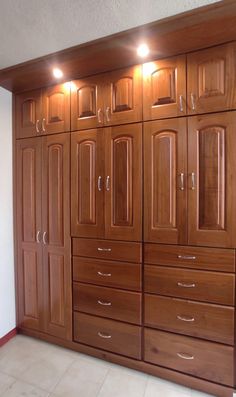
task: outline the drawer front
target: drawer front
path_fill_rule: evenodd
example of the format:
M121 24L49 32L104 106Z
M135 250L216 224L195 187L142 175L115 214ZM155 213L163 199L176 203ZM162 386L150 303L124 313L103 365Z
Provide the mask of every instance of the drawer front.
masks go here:
M109 318L136 324L141 324L141 293L130 292L114 289L94 286L76 283L73 284L73 294L74 310Z
M161 295L171 296L176 297L202 301L217 303L224 305L234 305L234 275L225 273L210 272L204 271L205 272L183 269L179 269L148 265L145 265L145 279L144 277L145 292L154 293Z
M77 257L73 257L73 280L76 281L117 288L132 290L137 291L141 291L141 264L125 263L126 262L107 261L89 258Z
M136 326L119 322L96 317L80 313L74 313L74 339L79 342L105 350L137 359L141 359L141 327Z
M158 244L145 244L144 249L144 257L145 263L168 266L184 267L203 270L213 270L227 272L235 272L235 254L234 250L226 249L208 248L185 246L178 246Z
M192 336L232 345L234 344L234 309L230 307L189 301L146 294L145 297L145 325L165 330Z
M141 263L142 259L142 244L133 242L125 242L109 240L81 239L83 238L73 238L72 241L73 241L72 246L73 255L85 257L95 258L109 260L124 261L137 263Z
M145 329L144 333L145 347L144 360L148 362L189 374L205 379L222 384L233 386L233 348L229 346L221 345L217 343L197 340L197 339L149 329Z

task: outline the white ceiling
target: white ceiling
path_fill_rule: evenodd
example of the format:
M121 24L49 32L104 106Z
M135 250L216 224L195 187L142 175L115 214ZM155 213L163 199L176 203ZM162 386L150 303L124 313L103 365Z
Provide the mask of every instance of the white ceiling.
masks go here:
M0 0L0 69L60 50L101 37L169 16L174 15L187 10L215 2L220 0Z

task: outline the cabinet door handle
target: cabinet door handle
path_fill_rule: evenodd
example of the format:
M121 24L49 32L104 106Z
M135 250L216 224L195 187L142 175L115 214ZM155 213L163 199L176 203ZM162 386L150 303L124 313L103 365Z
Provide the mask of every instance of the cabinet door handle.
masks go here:
M106 121L109 122L111 121L110 114L110 107L106 107Z
M41 243L40 238L41 232L39 231L37 231L36 238L37 243Z
M110 252L113 250L110 248L102 248L98 247L97 250L101 252Z
M191 106L193 111L197 110L196 109L195 98L195 94L193 93L191 93L190 97L191 95Z
M178 282L177 284L179 287L188 288L195 288L196 286L196 284L194 283L187 284L187 283Z
M188 322L194 322L195 320L195 318L193 317L183 317L179 315L177 315L177 319L181 321Z
M46 132L45 125L46 120L44 117L42 120L42 131L45 132Z
M110 302L106 302L99 300L98 299L97 303L103 306L112 306L112 303Z
M177 356L183 359L188 360L193 360L194 358L194 356L192 355L190 355L186 353L177 353Z
M110 191L110 176L107 176L106 179L106 190L109 191Z
M102 110L103 109L99 108L97 113L98 115L98 121L101 125L102 121Z
M193 171L191 174L191 181L192 185L191 186L191 190L195 190L195 174Z
M100 276L105 277L111 277L111 273L105 273L99 271L96 273Z
M113 337L111 335L102 333L103 332L98 332L98 336L105 339L110 339Z
M43 235L43 244L46 245L47 243L47 238L46 240L47 234L47 232L44 232Z
M102 191L102 177L100 176L98 176L98 182L97 183L98 191Z
M182 191L184 191L184 173L180 173L179 177L180 175L180 185L179 189Z
M183 112L184 111L183 100L183 95L180 95L179 98L179 103L180 111Z
M178 255L178 259L191 260L196 260L196 256L192 256Z
M35 129L36 127L36 133L37 133L41 132L39 130L39 118L36 122Z

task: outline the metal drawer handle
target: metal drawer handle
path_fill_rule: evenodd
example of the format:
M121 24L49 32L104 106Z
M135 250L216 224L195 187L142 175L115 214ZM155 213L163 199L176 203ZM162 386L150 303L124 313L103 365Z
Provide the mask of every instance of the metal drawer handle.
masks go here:
M101 123L102 123L102 110L100 107L98 110L98 122Z
M41 242L40 239L41 232L39 231L37 231L36 238L37 243L40 243Z
M98 247L97 250L101 252L110 252L113 250L110 248L102 248Z
M99 300L98 299L97 303L103 306L110 306L113 304L110 302L106 302Z
M193 93L191 93L190 97L191 95L191 106L193 111L196 110L195 98L195 94Z
M100 276L105 277L111 277L111 273L103 273L99 271L96 273Z
M110 107L107 107L106 110L106 121L109 122L110 122Z
M43 235L43 244L46 245L47 243L47 232L44 232Z
M183 112L184 111L183 102L183 95L180 95L179 97L179 101L180 111Z
M179 282L176 284L180 287L189 288L194 288L196 286L195 283L187 284L185 283Z
M184 191L184 173L181 173L179 174L180 178L180 185L179 189L182 191Z
M190 355L186 353L177 353L177 356L183 359L188 360L193 360L194 358L194 356L192 355Z
M191 181L192 183L191 190L195 190L195 174L193 171L191 174Z
M36 124L35 128L36 126L36 133L37 133L41 132L39 130L39 119L37 119Z
M42 120L42 131L45 132L46 132L45 124L46 120L44 117Z
M100 176L98 176L98 182L97 183L98 191L102 191L102 177Z
M178 259L191 260L196 260L196 256L192 256L178 255Z
M111 335L107 335L103 333L99 332L98 331L98 336L105 339L110 339L113 337Z
M181 315L177 315L177 319L185 322L194 322L195 320L195 318L193 317L188 317L190 318L179 316Z
M106 178L106 191L110 191L110 177L109 174Z

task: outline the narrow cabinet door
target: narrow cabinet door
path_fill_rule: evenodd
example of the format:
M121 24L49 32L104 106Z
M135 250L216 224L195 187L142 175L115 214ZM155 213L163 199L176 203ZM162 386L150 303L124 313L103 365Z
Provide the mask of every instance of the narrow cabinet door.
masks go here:
M73 236L84 237L104 237L104 190L105 186L104 181L104 134L103 130L94 129L89 131L73 132L71 135L71 201L72 205L71 212L71 227Z
M236 239L236 225L235 221L236 217L236 174L235 176L236 162L235 150L236 144L236 112L229 112L225 113L193 117L189 120L188 137L189 146L188 151L188 169L189 173L188 184L188 221L189 243L195 245L200 245L224 247L235 247Z
M147 63L143 65L143 112L144 120L151 120L155 119L180 116L186 114L186 57L183 55L168 59Z
M70 131L70 83L66 83L48 87L43 90L42 107L42 133L45 134L59 133L63 132Z
M70 138L69 134L63 134L47 137L43 137L43 189L42 193L43 197L42 201L43 223L43 234L42 238L43 242L44 280L45 320L45 328L47 333L66 339L70 339L72 326L71 311L71 274L70 251Z
M19 326L25 328L29 328L37 330L43 330L43 324L42 317L43 309L43 304L42 300L43 292L42 284L43 280L41 238L42 240L41 227L41 166L42 162L41 157L41 138L33 138L18 141L16 147L16 195L17 217L16 225L17 229L17 258L18 302Z
M105 185L105 237L113 239L139 241L142 237L142 124L134 124L108 128L105 131L106 140L105 151L106 172L105 173L106 178Z
M41 90L35 90L33 91L16 95L15 100L15 109L16 131L16 138L22 138L33 137L40 134L41 128L41 115L42 107L41 94Z
M186 243L187 223L187 151L186 122L186 118L181 118L177 119L148 122L144 124L144 237L145 241L151 241L161 243L168 243L173 244Z

